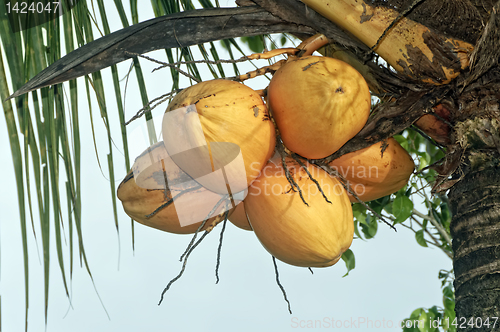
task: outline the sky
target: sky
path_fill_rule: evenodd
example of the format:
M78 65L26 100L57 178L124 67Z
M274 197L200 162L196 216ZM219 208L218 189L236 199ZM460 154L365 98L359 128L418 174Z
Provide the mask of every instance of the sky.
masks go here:
M215 285L215 269L220 226L210 233L190 257L185 273L166 294L162 304L158 305L161 293L167 284L181 269L179 258L190 240L190 235L174 235L135 224L135 249L133 251L130 220L118 203L119 230L117 234L113 217L109 185L105 163L108 146L105 130L94 102L93 111L98 154L104 170L99 168L90 132L90 118L86 101L80 98L80 115L82 139L82 191L84 244L95 286L84 267L75 264L70 285L71 301L65 294L55 252L55 243L52 237L51 273L47 332L86 331L283 331L337 329L348 331L400 330L399 321L408 317L415 308L442 305L442 294L437 276L440 269L451 269L451 260L438 249L421 247L415 240L412 232L400 226L395 232L382 223L375 238L368 241L355 239L351 247L356 257L356 268L345 277L346 268L342 260L332 267L314 269L314 275L304 268L293 267L278 261L280 279L291 305L292 315L276 282L272 259L252 232L242 230L228 223L224 237L219 274L220 282ZM1 214L0 219L0 287L3 331L22 331L24 327L24 277L20 226L14 174L5 120L0 120L0 155L6 156L0 168L3 177L0 189ZM29 331L45 330L43 290L43 267L41 261L41 239L29 232L30 278ZM150 100L171 90L170 71L151 72L155 65L142 61ZM113 98L108 97L108 109L113 135L117 137L114 149L117 186L126 173L119 137L118 119ZM133 73L128 83L126 98L126 119L130 118L141 107L138 87ZM140 139L144 121L129 127L130 137L134 137L131 154L133 158L147 147ZM140 7L140 21L154 17L148 6ZM112 31L120 28L118 17L109 10ZM124 62L119 66L120 78L124 77L131 62ZM265 78L248 84L254 88L262 88L267 84ZM111 82L110 70L103 70L104 82ZM155 52L147 55L165 60L164 52ZM166 105L161 105L153 115L161 117ZM35 229L39 230L37 216L34 212ZM85 88L80 78L79 87Z

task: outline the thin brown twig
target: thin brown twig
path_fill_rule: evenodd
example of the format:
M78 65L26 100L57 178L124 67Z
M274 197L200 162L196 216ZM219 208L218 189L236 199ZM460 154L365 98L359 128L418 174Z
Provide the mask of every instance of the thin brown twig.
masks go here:
M292 314L290 303L287 297L286 292L284 288L281 284L279 278L278 268L277 266L276 259L273 255L272 257L275 271L276 279L276 281L279 287L283 294L285 301L287 302L288 308L289 313Z
M224 201L226 200L228 195L224 195L212 209L205 219L200 225L194 234L190 242L182 255L181 254L180 261L181 261L188 252L196 239L197 236L199 232L199 230L200 232L211 217L215 211L220 205ZM217 218L221 217L225 212L222 213L216 217L216 220L214 220L214 224L217 220ZM208 232L210 232L212 228L205 230ZM219 222L222 220L220 218Z
M183 274L185 270L187 264L187 260L189 256L192 252L202 241L202 240L210 233L206 231L196 243L190 248L185 257L181 270L178 275L171 280L164 289L161 294L161 298L158 304L159 306L162 302L165 294L169 289L173 283L179 279Z
M200 189L203 186L199 185L197 185L191 188L187 189L186 189L182 191L175 196L170 199L166 202L161 205L151 213L144 216L147 218L151 218L163 209L167 207L171 204L172 204L174 200L186 193Z
M431 223L438 231L443 237L446 241L451 248L452 246L452 238L444 228L436 219L431 216L427 216L423 214L416 210L413 210L413 213L423 219L426 219L431 222ZM425 191L423 193L425 198L427 207L428 209L432 209L432 207L429 199Z
M126 125L130 124L133 121L143 116L146 112L150 112L155 108L167 100L173 97L171 96L175 94L176 94L183 90L184 89L177 89L163 95L154 99L149 102L142 108L129 120L124 124ZM150 105L159 100L161 100L159 102L154 105L150 107Z
M285 172L285 175L288 181L291 186L291 188L294 192L298 192L300 197L304 204L309 205L306 201L303 195L302 190L298 185L293 177L290 173L288 168L286 164L286 157L290 154L285 150L287 150L282 141L279 129L272 114L272 109L268 106L269 117L274 126L276 134L276 149L281 157L282 166Z
M285 150L283 144L280 139L281 138L277 138L277 150L281 157L282 166L285 171L285 175L287 179L291 186L291 188L294 192L298 192L301 199L302 199L303 203L309 206L309 205L306 201L303 195L302 190L297 183L292 175L291 175L289 170L286 164L286 158L288 155Z
M168 63L163 62L147 56L141 54L125 51L126 54L134 56L143 58L150 61L161 65L165 67L169 67L173 68L181 74L189 78L198 83L202 81L197 78L181 69L179 67L173 66L172 66Z
M181 61L172 63L168 63L162 64L162 66L155 68L152 72L162 69L166 67L170 67L182 65L195 64L211 64L215 65L222 64L233 64L247 61L252 60L245 56L238 59L230 59L208 60L201 60Z
M415 233L418 232L413 228L413 224L412 226L409 226L403 223L399 223L400 226L410 230ZM436 244L425 239L424 240L429 244L435 246L440 249L443 250L443 249ZM414 221L416 223L420 226L422 226L418 221L412 218L410 218L410 221Z
M227 218L228 212L227 210L226 213L221 231L219 240L219 244L217 254L217 260L215 273L216 275L216 283L217 285L219 281L219 277L218 273L220 265L221 250L222 248L223 237L227 222Z
M312 181L314 182L324 198L328 203L332 204L332 203L325 194L321 187L319 183L312 175L309 171L306 166L300 159L297 154L293 153L291 155L294 160L300 165L302 169L304 169L307 174Z
M424 229L423 225L416 219L412 216L411 215L411 219L417 223L427 234L433 241L434 242L430 242L426 240L426 242L435 246L440 249L451 259L453 259L453 254L447 251L443 248L440 245L438 240L429 232L427 228Z

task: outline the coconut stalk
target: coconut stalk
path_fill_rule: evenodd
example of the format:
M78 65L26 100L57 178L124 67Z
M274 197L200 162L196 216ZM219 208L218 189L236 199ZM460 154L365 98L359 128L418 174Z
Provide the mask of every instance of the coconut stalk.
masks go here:
M469 55L473 48L471 44L463 41L446 37L431 30L427 27L405 17L401 17L397 11L388 8L371 6L362 1L356 0L300 0L305 4L357 38L363 43L370 47L399 72L403 73L412 78L420 81L437 85L446 84L459 75L462 70L469 66ZM396 18L398 22L390 27Z

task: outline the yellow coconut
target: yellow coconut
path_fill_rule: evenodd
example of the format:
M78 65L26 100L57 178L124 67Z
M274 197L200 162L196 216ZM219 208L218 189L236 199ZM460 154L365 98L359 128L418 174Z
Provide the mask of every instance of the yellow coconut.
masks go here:
M238 204L231 215L230 222L239 228L250 231L252 231L252 228L248 221L243 201L242 203Z
M393 138L389 138L386 142L380 142L366 148L346 154L337 159L333 160L329 165L340 173L350 184L351 188L362 201L369 201L389 195L401 189L407 184L415 166L413 160L406 150ZM349 194L349 197L352 202L358 202L356 198Z
M261 176L250 186L248 195L244 203L252 227L256 235L264 247L274 256L282 261L292 265L308 267L327 267L336 263L351 244L354 232L352 208L346 191L337 179L328 175L324 170L308 165L307 169L318 182L331 203L327 202L315 184L303 169L291 159L286 159L291 174L299 186L308 205L304 204L298 192L292 190L278 158L269 162L264 169Z
M339 60L326 57L312 56L290 60L273 75L268 89L268 101L285 145L294 152L309 159L317 159L326 157L336 151L363 128L368 118L371 105L371 97L369 89L363 77L353 67Z
M219 214L229 210L229 214L233 211L230 199L226 196L214 193L203 187L180 169L168 156L162 142L159 142L148 149L138 157L131 170L118 187L117 194L123 205L124 211L133 219L141 224L167 232L179 234L187 234L194 233L205 219L209 218L202 229L206 229Z
M275 131L268 114L266 106L257 92L241 83L225 80L212 80L193 85L177 94L168 107L164 116L162 133L167 151L180 168L208 189L221 193L244 191L258 176L261 169L272 155L275 145Z

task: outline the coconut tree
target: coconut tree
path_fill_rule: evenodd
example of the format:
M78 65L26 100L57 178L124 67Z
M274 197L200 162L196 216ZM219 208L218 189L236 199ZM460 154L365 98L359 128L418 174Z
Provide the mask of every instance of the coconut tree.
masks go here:
M77 101L82 98L96 98L103 121L109 126L106 98L115 98L119 109L123 150L128 151L126 125L116 63L131 58L144 107L138 115L150 121L152 110L159 100L151 100L145 87L139 58L151 50L165 49L173 81L172 92L159 99L168 100L179 88L179 75L188 75L193 82L201 80L197 65L206 65L215 77L226 77L213 42L223 39L238 75L237 64L249 58L237 59L238 43L232 38L243 37L258 52L263 50L262 35L280 33L303 40L320 32L329 42L318 52L347 62L362 74L377 101L364 128L331 156L310 162L323 166L348 153L362 149L394 136L420 162L419 168L406 187L394 194L366 203L353 204L356 236L374 238L379 222L411 228L420 244L437 246L453 260L454 272L453 290L447 283L451 273L443 273L444 309L417 309L409 319L440 318L448 322L441 327L446 330L491 329L499 315L497 242L500 198L500 149L498 95L498 14L500 2L481 0L415 0L357 0L238 0L235 8L218 8L218 2L200 1L197 10L191 1L151 1L157 18L138 23L137 1L130 1L132 22L128 21L122 2L114 1L124 28L113 33L109 29L104 1L98 0L97 6L101 19L103 37L95 39L92 28L95 8L84 2L60 4L67 12L58 19L47 19L25 26L40 24L33 28L16 32L10 24L7 6L0 6L2 27L0 31L5 58L0 60L0 89L16 175L24 253L25 277L28 281L27 233L30 221L40 220L45 273L45 302L48 307L48 294L50 233L54 232L61 273L65 282L71 274L64 263L61 236L61 205L67 204L70 224L70 250L75 246L86 264L81 228L81 197L79 113ZM108 131L109 151L107 166L117 229L115 175L111 145L115 142ZM115 97L104 93L104 83L98 70L111 67ZM78 96L75 78L85 76L86 96ZM353 267L354 256L348 250L343 257L348 269ZM66 101L60 84L69 80L69 102ZM421 200L427 209L424 213L415 209L412 200ZM59 167L65 170L67 183L60 185ZM204 59L194 59L191 48L198 48ZM38 207L39 216L27 214L35 203ZM32 179L27 165L32 165L35 174ZM27 307L29 286L26 280L26 299ZM63 39L66 50L60 50ZM126 155L126 168L131 169Z

